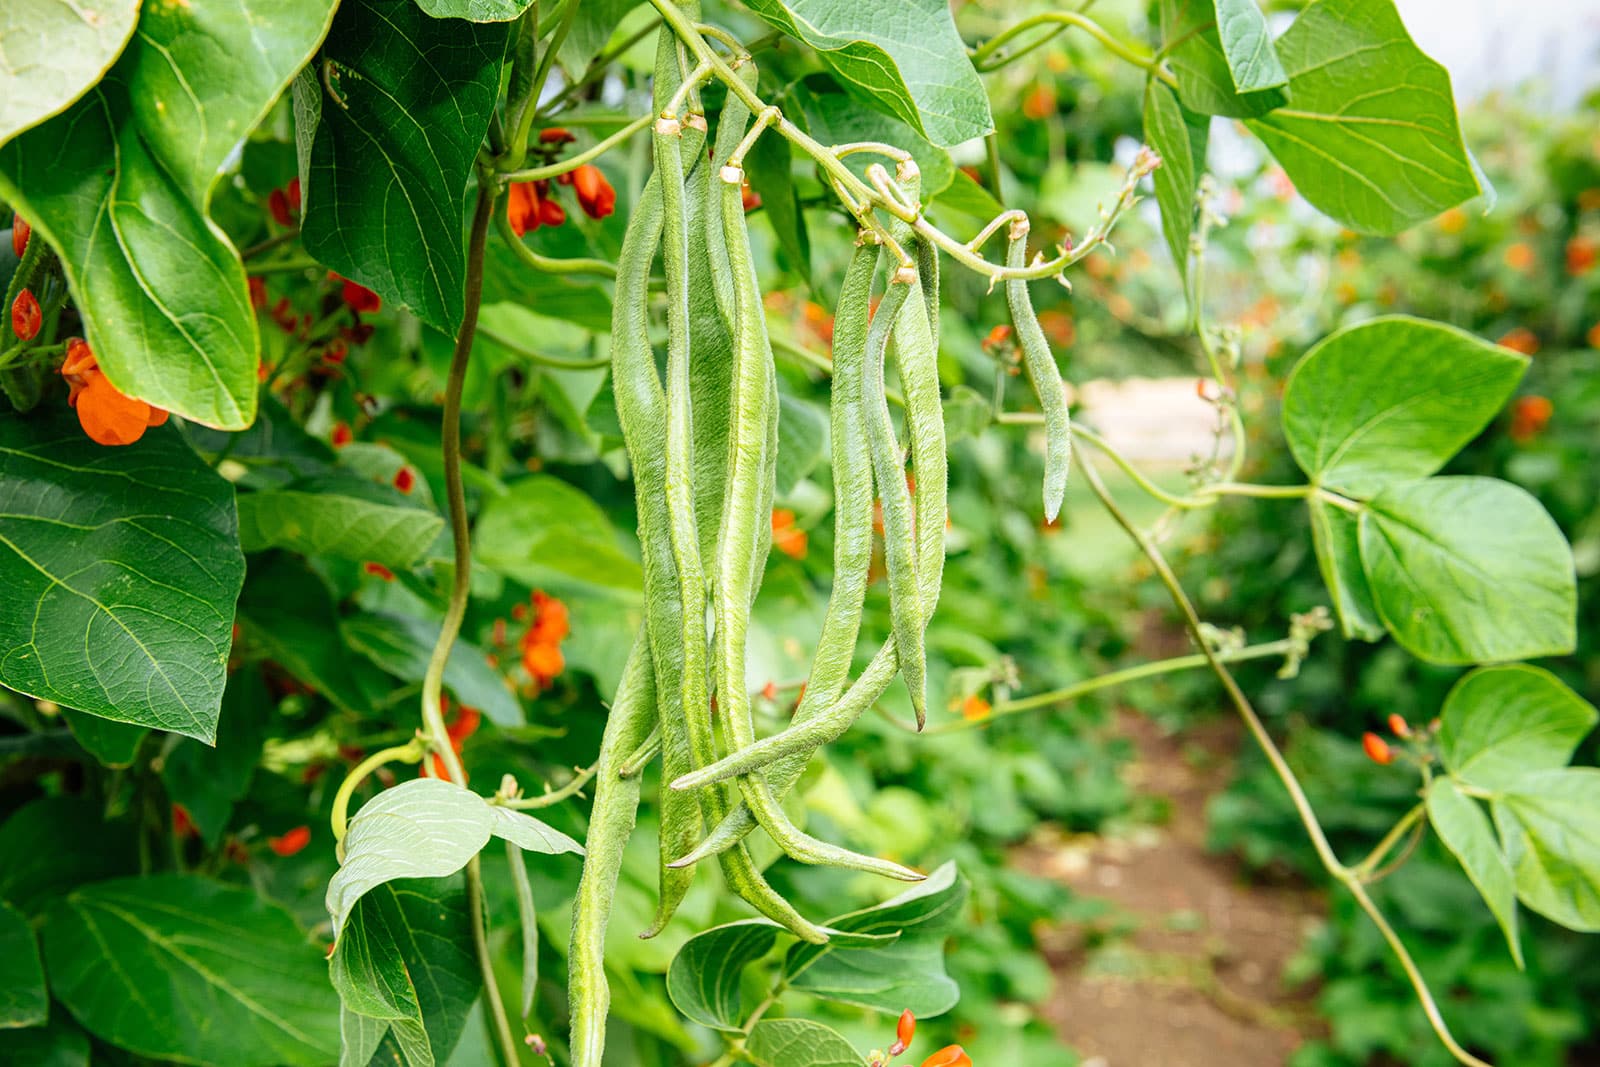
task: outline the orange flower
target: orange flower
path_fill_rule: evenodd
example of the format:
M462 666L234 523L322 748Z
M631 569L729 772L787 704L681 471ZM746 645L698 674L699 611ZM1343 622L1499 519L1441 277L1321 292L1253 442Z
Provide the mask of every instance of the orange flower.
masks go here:
M402 466L396 473L393 480L394 487L403 494L410 494L415 486L415 474L409 466Z
M808 537L805 532L795 526L795 514L789 509L774 509L771 518L773 548L795 559L803 559L807 553Z
M551 144L558 145L574 142L577 138L564 128L556 127L551 127L540 131L539 141L543 144Z
M456 713L446 724L447 735L458 752L466 739L475 734L481 724L481 714L476 708L462 704ZM443 700L444 706L448 708L448 700Z
M534 609L533 623L523 637L521 643L524 648L536 644L557 644L570 634L570 614L564 602L545 593L541 590L535 590L530 598Z
M761 196L753 190L748 180L744 180L741 187L741 196L742 208L745 212L749 212L761 206L762 202Z
M1403 717L1396 713L1391 713L1388 718L1387 723L1391 733L1400 738L1409 738L1412 734L1412 729Z
M1593 268L1600 254L1597 250L1597 242L1591 237L1580 235L1569 240L1565 249L1566 268L1569 274L1579 276L1586 274Z
M524 668L541 686L546 685L560 674L565 667L564 658L558 644L541 642L530 644L524 649L522 659Z
M308 826L303 825L290 829L280 836L269 837L267 843L272 852L281 857L287 857L292 856L304 849L311 840L311 832Z
M1596 322L1586 333L1586 340L1589 346L1593 348L1600 349L1600 322Z
M1452 208L1441 214L1437 220L1437 225L1442 232L1452 235L1461 233L1466 227L1468 221L1466 213L1459 208Z
M916 1022L914 1013L908 1009L903 1011L897 1022L895 1043L888 1049L888 1056L897 1056L905 1052L912 1042L914 1036Z
M19 259L23 256L31 234L31 225L17 213L14 217L12 233L12 245L15 256Z
M1038 121L1046 119L1056 111L1057 103L1053 89L1049 85L1039 84L1024 99L1021 109L1025 117L1031 120Z
M1524 327L1516 327L1505 334L1497 341L1500 345L1529 356L1536 354L1541 346L1539 339L1532 331Z
M922 1067L972 1067L972 1060L960 1045L950 1045L939 1050L928 1057L922 1062Z
M1511 438L1518 443L1527 443L1540 434L1547 426L1553 414L1553 404L1548 398L1536 395L1518 397L1513 405L1511 425L1509 431Z
M572 184L581 209L592 219L604 219L615 211L616 193L599 168L591 164L584 164L573 172Z
M332 447L339 448L349 444L353 439L353 432L347 423L340 421L335 423L330 436Z
M42 324L42 312L39 304L31 289L24 288L15 299L11 309L12 330L20 341L30 341L37 336Z
M1518 242L1505 249L1504 260L1507 266L1516 271L1523 273L1528 273L1533 269L1536 263L1536 256L1532 248L1524 242Z
M966 697L961 706L961 714L966 721L980 721L990 716L992 708L991 704L981 696L975 694Z
M1366 755L1374 762L1381 765L1391 764L1395 758L1394 752L1386 741L1373 732L1365 732L1362 738L1362 744Z
M67 354L60 370L70 386L68 403L75 408L84 431L95 442L105 445L127 445L139 440L147 428L161 425L167 421L168 412L121 393L101 371L89 345L79 337L67 341Z
M354 281L347 279L342 284L341 296L345 304L352 310L359 313L377 312L381 307L381 299L376 293Z
M768 680L763 687L761 691L762 698L775 703L779 694L778 688L774 680Z
M1008 324L998 324L989 331L982 342L982 348L991 354L1008 345L1012 335L1012 327Z

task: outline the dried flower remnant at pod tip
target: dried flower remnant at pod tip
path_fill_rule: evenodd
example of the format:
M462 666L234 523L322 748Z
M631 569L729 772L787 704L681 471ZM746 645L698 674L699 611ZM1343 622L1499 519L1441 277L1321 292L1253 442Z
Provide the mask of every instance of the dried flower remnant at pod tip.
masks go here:
M85 433L98 444L113 446L129 445L139 440L148 428L161 425L167 421L168 412L122 394L101 371L89 345L79 337L67 341L65 360L60 369L70 388L68 403L75 409Z

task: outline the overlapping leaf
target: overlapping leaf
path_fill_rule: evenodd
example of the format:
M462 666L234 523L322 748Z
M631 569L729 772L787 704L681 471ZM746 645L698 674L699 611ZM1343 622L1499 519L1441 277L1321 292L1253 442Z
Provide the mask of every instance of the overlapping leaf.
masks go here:
M864 1059L843 1036L828 1026L805 1019L763 1019L753 1027L745 1045L746 1056L758 1067L860 1067Z
M757 919L731 923L709 929L689 939L673 959L667 975L668 994L679 1011L690 1020L712 1028L731 1032L740 1030L744 1022L740 993L740 980L745 967L768 953L774 946L781 929L767 920Z
M1594 816L1600 809L1600 768L1564 768L1528 774L1493 803L1495 818L1512 865L1519 898L1532 909L1574 930L1600 932L1600 824Z
M0 8L0 68L7 71L7 92L0 100L0 144L69 106L97 82L125 47L134 30L141 4L136 0L12 0Z
M348 644L384 670L408 682L420 683L426 672L433 644L437 637L437 625L412 616L392 614L366 613L345 621L340 628ZM456 640L444 672L444 684L461 703L479 709L498 725L508 727L522 725L524 718L521 706L501 675L487 662L481 649L465 641Z
M1195 211L1195 193L1204 168L1208 139L1209 119L1185 110L1174 92L1161 82L1152 80L1147 87L1144 110L1145 139L1161 158L1162 164L1152 175L1164 236L1180 275L1186 277Z
M1430 821L1446 845L1458 860L1500 924L1514 958L1520 968L1523 960L1518 932L1516 892L1510 867L1486 815L1475 801L1462 794L1451 779L1442 778L1435 781L1428 791L1427 810Z
M1600 712L1549 672L1526 664L1480 669L1464 677L1451 689L1441 713L1440 752L1446 770L1467 784L1490 791L1511 788L1528 773L1565 767L1581 740L1594 728Z
M69 416L0 419L0 584L7 588L9 609L0 613L0 683L28 694L119 721L170 730L210 742L214 736L222 696L236 599L244 576L231 486L203 465L171 426L152 430L133 446L109 450L88 440Z
M331 492L285 489L240 495L238 506L241 544L246 552L278 547L309 555L325 555L356 561L374 561L395 569L415 565L443 528L443 519L432 512L413 507L393 505Z
M0 902L0 1030L41 1025L47 1020L49 1002L36 938L25 917L9 905Z
M1167 60L1177 79L1177 93L1184 106L1197 113L1241 118L1260 115L1284 104L1289 98L1281 66L1258 8L1252 16L1248 8L1255 8L1255 0L1161 0L1159 11L1161 36L1168 49Z

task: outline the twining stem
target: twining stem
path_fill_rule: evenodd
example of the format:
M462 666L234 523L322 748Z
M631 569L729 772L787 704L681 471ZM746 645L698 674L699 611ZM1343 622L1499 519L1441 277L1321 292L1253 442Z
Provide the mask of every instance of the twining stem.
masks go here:
M483 286L483 268L488 228L495 211L498 187L486 174L480 180L468 243L464 314L454 349L446 385L442 429L442 452L453 547L453 567L449 597L439 635L423 680L421 699L424 735L432 752L441 760L451 781L464 787L467 782L461 762L451 743L442 713L442 685L445 668L464 619L470 588L470 536L462 471L460 419L464 381L476 331ZM514 1067L519 1062L517 1048L493 970L484 915L484 895L480 859L475 855L465 868L474 944L501 1056L506 1067Z
M510 171L501 175L502 182L522 182L553 179L574 170L595 159L627 140L654 121L654 116L647 114L637 118L619 130L598 142L590 148L547 165Z
M480 326L477 333L485 339L534 364L560 370L591 370L611 365L609 358L585 359L564 359L538 353L496 332Z
M504 241L524 264L539 272L553 274L594 274L612 278L616 277L616 267L613 263L593 258L578 258L564 259L544 256L530 248L518 237L504 214L499 214L496 221L500 233Z
M1425 803L1418 803L1405 814L1373 849L1366 858L1352 868L1352 872L1364 880L1372 880L1372 876L1395 846L1424 816L1426 812Z
M1451 1033L1424 978L1403 942L1368 893L1359 868L1346 867L1337 857L1304 790L1228 667L1205 641L1203 626L1196 610L1161 551L1115 502L1095 468L1080 453L1079 462L1084 478L1109 514L1139 547L1166 588L1173 603L1252 736L1278 776L1296 810L1325 870L1348 890L1377 927L1407 975L1430 1024L1441 1044L1461 1063L1473 1067L1491 1067L1460 1046Z
M347 831L349 803L356 789L368 776L379 768L391 762L417 763L425 756L424 747L414 738L406 744L383 749L365 758L352 769L342 782L333 800L330 819L332 832L341 849Z
M1025 19L1007 28L970 52L973 63L980 71L993 70L1044 44L1069 27L1077 27L1087 33L1115 56L1145 71L1172 87L1177 88L1176 78L1161 66L1157 57L1116 39L1095 21L1080 13L1069 11L1048 11ZM1004 46L1024 34L1049 25L1049 31L1017 51L1004 56L994 63L987 62Z
M954 721L926 729L923 733L930 735L954 733L986 726L995 719L1074 701L1092 692L1156 676L1209 666L1210 660L1205 654L1195 653L1146 663L1097 676L1063 688L994 704L987 715L979 719ZM1298 642L1287 638L1216 653L1217 658L1226 663L1231 663L1290 655L1297 650Z

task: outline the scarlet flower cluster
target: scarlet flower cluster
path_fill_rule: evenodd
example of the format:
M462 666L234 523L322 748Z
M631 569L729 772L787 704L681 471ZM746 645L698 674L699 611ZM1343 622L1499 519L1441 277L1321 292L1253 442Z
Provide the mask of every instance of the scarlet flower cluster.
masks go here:
M570 633L570 616L565 603L537 589L531 595L532 617L530 624L518 642L522 664L538 689L546 688L564 669L565 663L560 644ZM514 608L513 617L526 618L527 610L523 605L518 605L521 615Z
M451 747L459 758L462 753L465 741L475 733L481 724L481 713L473 707L462 704L446 722L446 731ZM435 752L424 764L418 776L431 776L441 779L449 779L449 773L443 758ZM452 706L448 696L441 696L441 711L448 712Z
M797 527L795 514L792 510L779 508L773 511L771 516L772 544L777 550L797 560L806 558L809 537L805 531Z
M561 226L566 220L566 211L554 198L550 180L514 183L508 188L507 205L507 219L514 233L519 237L542 226ZM580 209L592 219L603 219L614 213L616 201L615 191L600 169L592 164L584 164L560 175L555 183L572 187ZM576 140L569 132L560 128L548 128L540 134L540 144L553 148Z
M79 337L67 341L66 356L60 371L69 383L69 404L75 408L84 431L93 440L102 445L129 445L140 439L147 428L167 422L168 412L121 393L102 372L89 345Z

